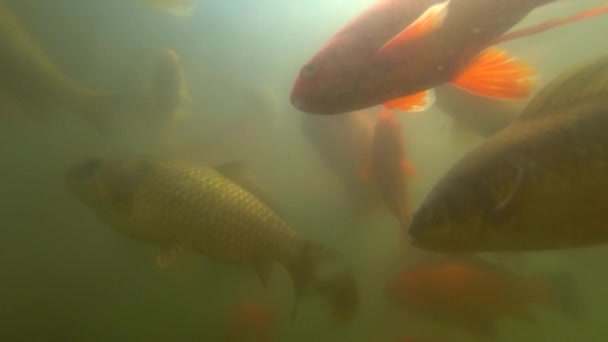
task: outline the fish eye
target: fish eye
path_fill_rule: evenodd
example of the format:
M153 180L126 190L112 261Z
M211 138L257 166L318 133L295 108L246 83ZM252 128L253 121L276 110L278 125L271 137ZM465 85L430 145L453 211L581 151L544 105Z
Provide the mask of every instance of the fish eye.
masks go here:
M313 63L308 63L310 64L307 64L302 67L301 74L304 76L310 76L314 74L317 70L317 66Z

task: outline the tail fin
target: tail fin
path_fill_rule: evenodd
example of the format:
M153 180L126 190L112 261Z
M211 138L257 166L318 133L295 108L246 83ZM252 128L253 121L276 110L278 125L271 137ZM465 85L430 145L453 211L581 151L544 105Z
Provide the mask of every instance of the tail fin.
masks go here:
M306 294L319 294L325 297L332 307L335 316L340 319L347 315L352 316L358 309L358 291L351 271L344 267L344 259L340 253L310 240L300 240L295 253L286 266L294 284L295 301L291 317L294 318L297 312L297 307L302 297ZM336 265L340 266L336 271Z
M571 317L579 318L584 316L584 309L577 292L577 285L573 276L569 274L558 273L546 275L541 278L537 278L530 280L534 283L541 286L532 286L534 295L541 303L560 311Z

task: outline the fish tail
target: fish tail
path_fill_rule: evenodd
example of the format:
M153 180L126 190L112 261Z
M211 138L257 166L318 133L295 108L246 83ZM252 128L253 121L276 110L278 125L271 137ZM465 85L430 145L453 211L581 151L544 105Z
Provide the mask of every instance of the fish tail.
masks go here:
M542 279L533 279L532 282L538 285L531 288L537 300L542 304L560 311L569 316L579 318L584 315L584 309L580 298L578 295L576 279L571 274L557 273L543 276Z
M286 266L294 284L295 303L292 312L291 319L295 318L299 302L305 294L319 295L325 298L332 308L334 316L339 320L346 320L354 317L358 308L358 292L352 271L345 265L345 259L339 252L324 246L316 242L308 240L301 240L297 242L296 250L291 259Z

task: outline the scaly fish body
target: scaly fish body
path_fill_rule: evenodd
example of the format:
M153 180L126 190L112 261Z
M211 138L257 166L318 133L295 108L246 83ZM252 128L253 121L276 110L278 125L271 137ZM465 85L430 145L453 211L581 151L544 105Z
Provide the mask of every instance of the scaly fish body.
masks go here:
M411 39L387 59L378 58L378 51L388 42L411 24L429 8L444 2L440 0L382 0L373 5L339 31L302 69L294 84L291 97L292 105L305 112L319 114L337 114L375 106L396 98L426 90L451 80L494 40L521 20L535 8L550 1L450 0L448 7L448 13L441 26L419 38Z
M345 313L356 313L358 302L357 288L348 265L341 264L341 257L338 252L314 242L299 238L292 229L271 206L271 201L246 177L238 177L240 167L234 163L228 163L212 168L185 162L169 161L127 160L117 161L90 160L73 165L66 172L67 186L78 199L94 210L99 218L118 231L135 239L160 246L159 266L163 266L172 261L180 248L185 248L224 262L252 266L265 286L269 282L271 261L277 261L286 267L293 280L297 300L308 290L314 290L314 286L338 286L349 294L348 300L336 302L334 293L316 292L327 296L336 314L340 317ZM326 262L338 262L337 273L329 275L321 284L317 284L318 270Z
M581 69L554 80L531 102L519 119L460 160L433 189L415 215L409 231L415 245L433 250L474 252L508 250L546 250L578 247L608 243L608 219L606 215L605 194L608 189L608 135L608 104L606 100L606 79L608 75L608 58L604 58Z
M0 7L0 44L2 48L0 52L0 89L23 105L39 110L48 111L49 107L62 107L86 115L101 112L116 101L115 95L96 92L79 84L65 74L49 59L11 11L3 3Z
M287 260L288 254L296 239L294 231L275 213L252 195L211 168L195 167L186 163L140 161L136 162L119 162L104 164L98 178L99 192L110 197L104 198L102 206L93 206L100 218L121 232L137 239L161 245L178 245L224 261L250 265L256 261L272 259L282 261ZM123 190L110 188L114 186L127 186L129 194L120 194ZM129 184L114 183L126 175Z

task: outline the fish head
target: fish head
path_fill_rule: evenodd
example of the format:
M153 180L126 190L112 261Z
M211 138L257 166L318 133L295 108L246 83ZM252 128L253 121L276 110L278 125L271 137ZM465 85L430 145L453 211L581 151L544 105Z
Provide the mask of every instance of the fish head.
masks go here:
M474 172L467 174L456 172L449 172L432 190L415 213L408 229L412 245L428 250L443 253L478 252L484 243L488 242L486 233L495 230L490 227L489 218L494 208L494 202L488 193L488 189L484 187L484 177Z
M133 196L142 178L142 162L136 161L107 161L99 159L90 159L70 165L65 172L65 182L68 189L72 195L98 213L110 213L114 214L127 212L131 206Z
M318 114L340 114L350 111L351 102L358 98L354 93L354 88L358 86L358 79L368 55L363 41L347 35L338 35L327 45L316 54L309 62L302 66L292 88L290 99L293 106L302 112Z

